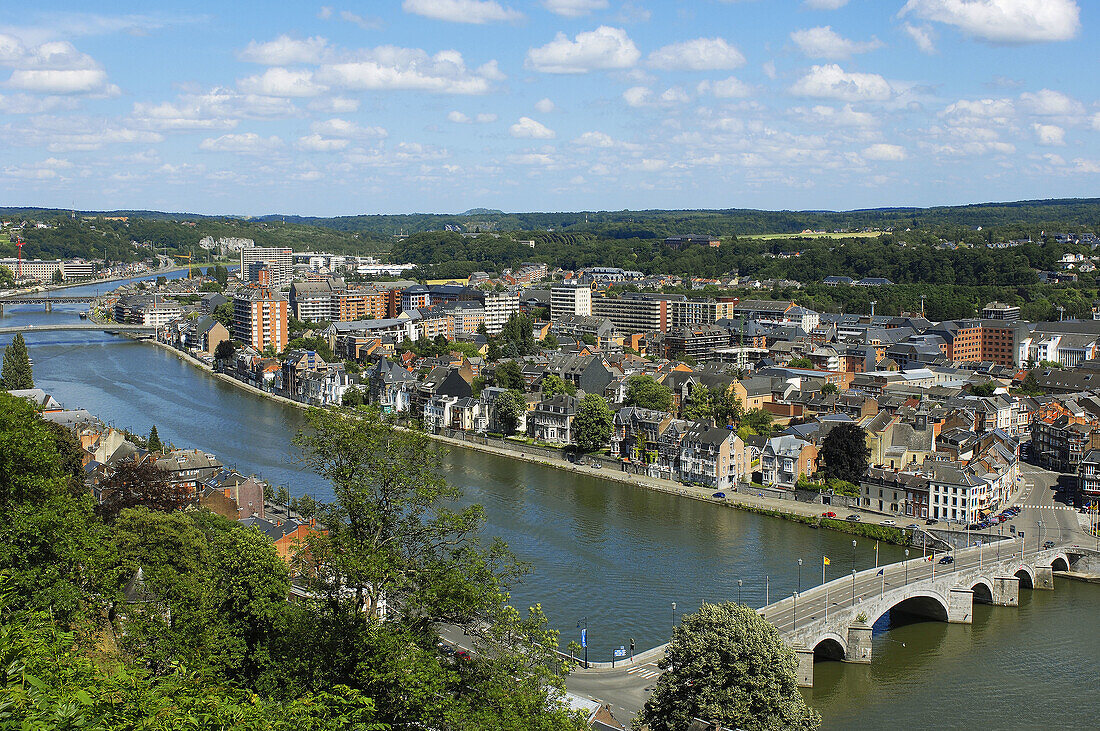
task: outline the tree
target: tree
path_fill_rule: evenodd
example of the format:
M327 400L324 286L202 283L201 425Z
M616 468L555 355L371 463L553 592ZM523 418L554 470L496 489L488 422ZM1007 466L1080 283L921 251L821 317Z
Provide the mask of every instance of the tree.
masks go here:
M971 395L982 397L986 397L993 396L998 385L992 380L981 383L971 385L970 390Z
M556 375L551 374L544 377L539 383L543 399L547 399L559 394L575 395L576 391L576 387L571 383L565 381Z
M0 369L0 389L11 390L29 389L34 388L33 375L28 352L22 333L16 333L11 343L5 350L2 365Z
M866 431L855 423L841 423L830 431L822 442L821 457L824 464L822 469L826 477L838 479L857 484L869 467L870 449L866 443Z
M685 616L676 628L660 667L666 671L658 679L655 691L643 709L640 718L653 731L679 731L686 728L697 718L748 731L814 730L820 726L820 717L807 706L798 689L796 672L798 662L793 650L788 647L776 628L748 607L731 603L716 605L704 603L697 613Z
M595 394L586 394L581 400L572 424L573 438L579 449L586 452L591 452L602 448L607 445L613 430L614 416L606 401L602 396Z
M588 333L581 334L581 341L587 345L592 346L596 346L598 343L596 336L592 334Z
M549 350L557 350L560 346L557 336L550 332L547 333L542 340L542 348Z
M136 454L134 458L121 460L114 465L114 471L100 484L100 503L97 508L98 514L107 522L112 522L125 508L144 507L155 511L170 512L182 507L190 497L189 490L180 483L171 482L166 471L159 469L151 459L141 459Z
M164 447L159 438L156 425L153 425L150 431L147 441L147 447L150 452L159 452L163 451Z
M813 369L813 362L808 357L798 357L800 358L795 358L789 361L787 365L791 368L806 369Z
M52 283L57 284L62 284L65 280L64 275L60 268L55 270L52 276Z
M1041 396L1044 392L1037 379L1034 368L1027 371L1024 379L1018 391L1019 395L1032 396Z
M826 395L838 393L839 389L837 385L831 382L828 382L823 385L821 389L821 393Z
M526 384L519 363L513 360L509 360L499 364L493 371L494 385L501 388L523 391Z
M290 494L288 488L285 486L279 486L276 491L276 502L281 505L285 506L289 506L290 500Z
M214 355L216 360L226 361L232 358L238 346L236 342L227 339L218 343L215 349Z
M657 382L652 376L644 375L635 375L628 378L625 405L668 412L672 406L672 390Z
M508 390L498 395L493 403L496 420L506 435L514 434L519 425L526 410L526 401L522 393L516 390Z
M234 311L234 305L233 300L222 304L215 308L211 315L213 319L219 322L228 329L232 330Z
M344 394L341 402L343 406L351 408L356 408L364 405L368 402L362 389L356 388L349 388Z
M711 398L713 405L713 417L718 425L727 425L737 423L741 420L744 414L744 410L740 401L730 386L717 385L710 388Z
M219 264L214 267L214 274L213 276L219 284L223 287L227 284L229 275L228 270L225 266Z
M753 433L767 437L771 435L773 427L773 418L770 413L761 408L754 408L745 413L740 422L740 426L750 428Z
M291 502L292 509L303 517L308 519L316 516L320 506L318 502L313 497L308 494L304 494L299 498L293 499Z
M4 265L0 265L0 288L10 288L14 286L14 275L11 269Z
M703 385L697 385L690 390L689 394L682 407L682 418L694 421L710 420L714 415L714 408L713 393Z

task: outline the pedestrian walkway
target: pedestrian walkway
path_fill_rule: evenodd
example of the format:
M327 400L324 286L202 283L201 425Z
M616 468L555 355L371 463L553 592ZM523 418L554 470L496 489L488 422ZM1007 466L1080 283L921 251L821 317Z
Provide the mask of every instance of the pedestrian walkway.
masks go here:
M1057 510L1072 511L1076 512L1077 508L1071 506L1057 505L1052 506L1050 505L1035 505L1025 504L1017 507L1020 507L1030 509L1043 510L1052 509Z
M647 679L653 679L658 677L663 673L655 664L647 664L642 666L632 668L626 671L628 675L635 675Z

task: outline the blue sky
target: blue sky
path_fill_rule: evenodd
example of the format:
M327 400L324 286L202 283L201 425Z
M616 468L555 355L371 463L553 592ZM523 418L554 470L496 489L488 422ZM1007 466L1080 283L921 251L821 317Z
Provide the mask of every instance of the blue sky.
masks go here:
M205 213L334 215L363 213L452 212L483 206L511 211L739 207L790 209L952 204L1030 198L1096 196L1100 179L1100 96L1096 37L1100 3L1068 0L382 0L326 5L301 2L109 2L41 2L0 7L0 204L110 209L138 208Z

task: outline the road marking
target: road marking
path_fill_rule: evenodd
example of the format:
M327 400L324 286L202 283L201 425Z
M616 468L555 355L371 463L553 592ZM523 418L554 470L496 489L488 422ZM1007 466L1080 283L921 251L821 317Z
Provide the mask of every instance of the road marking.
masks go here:
M635 667L627 670L627 674L635 675L635 674L645 679L650 680L658 677L663 673L658 669L649 669L655 666L642 666L640 667Z

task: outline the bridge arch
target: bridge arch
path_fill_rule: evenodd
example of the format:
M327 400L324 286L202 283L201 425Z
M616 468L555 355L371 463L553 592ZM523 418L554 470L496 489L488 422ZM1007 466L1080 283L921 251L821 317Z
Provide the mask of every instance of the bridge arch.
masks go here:
M1052 571L1058 571L1069 572L1071 567L1068 556L1064 554L1057 554L1052 561L1051 565Z
M993 585L991 581L984 576L975 580L969 588L974 592L973 599L976 602L992 604L993 600Z
M819 659L832 660L843 660L846 655L846 643L838 634L831 632L827 632L817 638L812 646L815 660Z
M881 617L894 610L908 614L940 621L948 621L948 600L937 591L916 589L908 592L906 596L900 598L896 601L889 601L882 603L876 610L878 615L869 617L867 624L874 626Z
M1020 579L1020 587L1022 588L1033 589L1035 585L1035 572L1029 565L1020 565L1013 575Z

